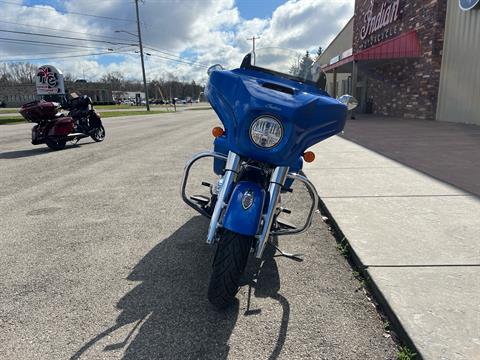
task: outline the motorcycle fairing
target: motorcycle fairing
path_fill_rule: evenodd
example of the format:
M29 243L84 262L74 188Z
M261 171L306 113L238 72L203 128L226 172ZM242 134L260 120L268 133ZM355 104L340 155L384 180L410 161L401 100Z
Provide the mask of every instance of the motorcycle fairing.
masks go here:
M264 207L266 191L258 184L251 181L239 181L236 185L230 197L230 200L225 212L223 220L223 227L231 231L248 236L254 236L257 234ZM242 200L247 192L249 192L253 198L251 205L247 208L245 208Z
M210 103L225 127L226 148L242 156L251 158L278 166L286 166L293 167L306 149L315 144L342 131L344 127L347 110L345 106L337 100L332 98L325 92L313 86L265 73L260 71L240 68L232 71L222 70L213 71L210 75L206 90L206 94ZM283 137L279 144L272 148L267 149L256 146L250 138L250 127L253 121L261 115L270 115L281 121L283 128Z

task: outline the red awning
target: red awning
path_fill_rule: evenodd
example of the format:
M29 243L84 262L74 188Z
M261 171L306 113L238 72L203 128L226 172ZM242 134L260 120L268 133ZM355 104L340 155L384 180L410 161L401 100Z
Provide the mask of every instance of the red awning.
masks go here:
M417 34L415 30L413 30L392 39L390 39L381 43L359 52L354 55L355 60L372 60L389 59L404 58L421 57L421 49Z
M325 71L329 71L353 61L378 60L387 59L410 58L420 57L422 53L421 48L416 31L412 30L397 37L390 39L371 47L356 53L348 58L343 59L336 63L321 68Z

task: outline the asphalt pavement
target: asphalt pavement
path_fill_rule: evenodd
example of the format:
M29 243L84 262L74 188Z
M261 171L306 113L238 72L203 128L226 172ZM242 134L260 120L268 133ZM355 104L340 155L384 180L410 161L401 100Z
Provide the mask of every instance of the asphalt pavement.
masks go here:
M211 148L210 128L218 123L213 112L206 110L154 116L135 116L105 119L106 140L101 144L86 139L55 153L43 145L30 145L30 124L2 125L0 132L0 359L316 359L396 359L396 345L384 332L382 320L364 294L349 265L336 249L336 243L320 216L316 216L311 230L301 236L280 238L279 246L286 251L304 253L305 261L301 263L267 254L259 272L252 258L235 306L224 312L218 312L209 305L206 294L214 249L204 244L208 222L183 203L179 196L179 184L185 162L194 152ZM301 221L306 205L306 193L299 188L298 195L285 200L291 209L300 211L291 221ZM211 165L206 161L191 175L195 185L203 179L212 180ZM190 191L206 191L197 186Z

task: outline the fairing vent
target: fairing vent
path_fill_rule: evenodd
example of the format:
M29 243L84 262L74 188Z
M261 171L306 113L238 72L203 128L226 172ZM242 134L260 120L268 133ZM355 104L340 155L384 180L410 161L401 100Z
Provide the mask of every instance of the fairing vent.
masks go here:
M277 91L292 95L294 95L294 89L277 84L266 82L262 84L263 87Z

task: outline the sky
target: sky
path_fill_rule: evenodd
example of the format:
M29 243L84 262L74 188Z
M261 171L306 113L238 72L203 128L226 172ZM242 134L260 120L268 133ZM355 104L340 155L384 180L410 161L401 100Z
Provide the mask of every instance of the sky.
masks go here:
M205 82L207 66L218 63L227 68L238 68L244 55L252 48L251 36L259 37L256 48L273 47L288 48L303 53L307 50L315 53L318 46L326 47L353 15L354 0L145 0L139 3L143 37L146 55L147 80L175 78L182 80ZM4 61L22 60L41 65L48 64L53 65L77 78L85 78L89 81L97 80L106 72L121 72L126 79L141 79L141 70L136 37L127 33L136 34L135 5L133 0L0 0L3 15L0 19L0 66ZM32 33L48 35L39 36Z

